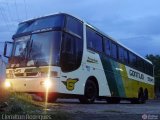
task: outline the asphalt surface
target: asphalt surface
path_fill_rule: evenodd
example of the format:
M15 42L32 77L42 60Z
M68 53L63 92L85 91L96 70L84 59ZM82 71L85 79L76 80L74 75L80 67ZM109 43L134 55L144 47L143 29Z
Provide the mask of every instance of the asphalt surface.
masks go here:
M56 103L49 103L48 106L48 110L60 110L65 111L71 114L71 118L74 120L144 120L160 120L160 100L150 100L148 101L144 104L131 104L130 102L124 101L123 101L119 104L108 104L104 101L101 102L97 101L93 104L80 104L78 100L67 99L58 99Z

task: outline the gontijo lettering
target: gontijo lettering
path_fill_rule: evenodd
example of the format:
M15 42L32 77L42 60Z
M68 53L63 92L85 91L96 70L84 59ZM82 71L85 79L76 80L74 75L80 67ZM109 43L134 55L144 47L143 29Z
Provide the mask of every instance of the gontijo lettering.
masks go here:
M141 73L131 70L129 72L130 76L131 76L144 80L144 75Z

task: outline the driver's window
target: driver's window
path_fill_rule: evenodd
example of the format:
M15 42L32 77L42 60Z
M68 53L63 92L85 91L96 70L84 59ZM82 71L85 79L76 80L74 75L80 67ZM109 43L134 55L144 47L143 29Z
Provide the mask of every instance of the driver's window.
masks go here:
M16 45L15 56L25 56L25 54L26 42L20 42L20 43Z
M73 37L70 36L66 34L63 42L63 46L64 50L63 48L63 54L65 52L66 53L74 55L75 50L74 49L74 41Z
M82 40L74 36L67 33L65 33L63 39L61 49L61 63L62 71L64 72L68 72L76 70L80 65L81 64L82 54L83 47L82 43L83 44Z
M76 64L75 66L76 62L75 48L76 46L74 44L75 41L73 36L66 33L65 33L64 37L63 37L61 49L62 50L61 53L61 64L62 70L63 72L67 72L71 71L75 68Z

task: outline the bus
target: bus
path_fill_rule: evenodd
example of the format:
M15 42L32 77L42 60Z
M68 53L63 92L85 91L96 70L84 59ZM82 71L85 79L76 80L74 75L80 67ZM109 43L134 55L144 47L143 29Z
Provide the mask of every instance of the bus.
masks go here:
M84 21L66 13L58 13L56 14L50 15L29 20L20 23L16 32L12 37L13 41L11 42L6 42L4 48L4 56L8 58L8 64L6 72L6 84L7 88L15 92L37 94L43 98L47 95L47 101L55 102L57 98L75 98L79 99L80 103L92 103L96 100L105 100L109 103L118 103L122 100L128 100L132 103L145 103L146 99L154 99L154 81L153 64L148 60L134 52L102 32L100 30Z
M6 69L5 71L6 65L6 64L2 57L1 52L0 53L0 103L5 101L7 97L7 91L6 91L4 86L5 80L5 75ZM0 46L2 46L2 43L0 43Z

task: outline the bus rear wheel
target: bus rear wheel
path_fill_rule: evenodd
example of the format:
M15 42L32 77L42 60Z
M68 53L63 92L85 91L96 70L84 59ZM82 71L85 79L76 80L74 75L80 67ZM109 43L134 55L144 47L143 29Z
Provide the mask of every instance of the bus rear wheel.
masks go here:
M98 93L97 87L94 81L90 80L88 80L85 86L85 91L84 96L80 97L79 99L80 103L85 104L90 104L94 102L97 97Z
M133 104L142 104L146 102L146 100L144 95L143 88L140 88L138 92L138 98L132 99L131 102Z
M148 100L148 90L149 89L145 88L144 93L144 99L147 100Z

